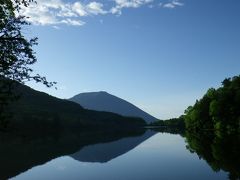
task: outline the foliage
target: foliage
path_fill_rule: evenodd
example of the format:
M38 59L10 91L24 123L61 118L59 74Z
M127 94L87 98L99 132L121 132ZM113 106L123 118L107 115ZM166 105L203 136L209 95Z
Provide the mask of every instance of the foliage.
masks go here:
M17 15L20 10L22 6L28 6L30 2L33 2L33 0L20 0L22 1L17 0L11 1L13 0L0 0L0 61L0 77L2 77L14 80L23 83L26 81L33 80L36 82L40 82L49 87L53 86L56 82L48 82L45 77L40 76L39 74L32 74L33 70L29 67L37 61L35 54L32 48L35 45L37 45L37 38L33 38L29 40L25 37L22 31L23 26L29 25L24 16Z
M16 96L12 91L13 86L15 86L15 81L23 83L32 80L38 83L39 82L44 84L45 86L50 87L57 83L53 82L48 82L45 77L38 74L34 74L33 70L30 66L37 62L36 58L35 53L32 49L34 45L37 45L37 38L27 39L22 32L22 28L30 24L26 21L26 17L18 15L21 7L25 6L27 7L34 0L0 0L0 128L5 129L8 125L9 121L5 121L9 115L5 113L6 105L15 100ZM14 81L9 81L9 79L14 80Z
M180 118L174 118L167 120L160 120L153 122L148 125L152 126L162 126L176 128L180 129L184 129L185 127L184 119L183 116L178 117Z
M204 96L199 100L197 100L194 106L190 106L185 112L184 118L185 120L186 128L196 131L203 129L214 130L226 131L230 133L240 132L240 76L234 76L236 77L225 79L222 83L222 87L218 88L219 89L210 88Z

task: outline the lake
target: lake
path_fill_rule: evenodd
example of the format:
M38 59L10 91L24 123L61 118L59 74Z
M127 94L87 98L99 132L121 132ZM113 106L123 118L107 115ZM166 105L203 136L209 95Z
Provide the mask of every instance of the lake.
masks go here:
M207 147L201 155L199 149L200 143L194 139L183 137L183 135L158 132L148 130L140 135L129 136L125 137L119 137L115 140L108 140L107 142L93 143L86 145L80 147L79 151L71 147L71 155L66 151L59 152L55 148L59 147L59 140L49 140L48 144L40 149L33 144L31 152L25 148L29 148L29 143L22 147L26 150L21 150L22 154L22 159L20 154L16 157L16 161L10 161L9 169L3 169L1 177L9 178L13 180L52 180L56 179L61 180L75 180L80 179L85 180L148 180L171 179L195 179L204 180L209 179L213 180L226 179L239 179L239 158L233 157L227 157L231 164L223 164L223 162L214 162L217 160L210 156ZM46 150L50 145L54 149ZM236 147L233 151L238 151L240 147ZM15 158L12 152L10 157ZM196 143L198 148L194 150ZM57 155L53 155L55 151ZM224 155L224 150L221 154ZM203 142L208 143L207 140ZM232 154L239 152L233 152ZM25 167L23 169L21 165ZM231 163L231 161L236 161Z

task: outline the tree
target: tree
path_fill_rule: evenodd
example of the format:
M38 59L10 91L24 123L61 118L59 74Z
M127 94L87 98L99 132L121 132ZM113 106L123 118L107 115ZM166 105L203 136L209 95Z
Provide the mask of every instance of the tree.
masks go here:
M222 82L222 85L226 87L230 86L231 82L231 78L227 78L223 80L225 81Z
M22 83L33 80L33 81L43 83L46 87L51 87L57 83L53 82L48 82L45 77L38 74L34 74L32 69L30 66L37 62L36 58L35 53L32 49L34 45L37 45L37 38L27 39L22 32L22 28L25 26L31 25L26 21L26 17L18 15L21 9L21 7L26 6L26 7L35 0L0 0L0 125L6 126L7 123L3 120L6 115L4 111L9 102L11 102L16 97L12 91L13 87L17 82Z
M184 116L186 128L196 130L200 129L201 130L212 129L220 131L224 131L231 134L231 133L240 132L240 113L239 109L240 105L240 76L235 76L232 78L228 78L224 80L221 87L217 89L210 88L204 96L200 100L196 102L194 106L187 109Z
M18 15L21 8L21 6L28 6L30 2L33 2L33 0L0 0L0 77L14 80L23 83L27 81L33 80L36 82L40 82L49 87L53 86L56 82L48 82L45 77L43 77L38 74L33 74L33 70L29 67L38 61L37 60L35 54L32 48L35 45L37 45L37 38L27 39L22 32L22 27L24 26L31 25L26 21L26 17Z

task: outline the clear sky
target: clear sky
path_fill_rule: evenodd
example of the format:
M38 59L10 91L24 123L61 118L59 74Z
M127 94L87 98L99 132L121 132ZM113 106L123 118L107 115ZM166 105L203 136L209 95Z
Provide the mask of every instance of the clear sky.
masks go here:
M134 104L158 118L163 119L180 116L188 106L193 104L199 98L211 87L219 87L224 78L240 74L240 0L104 0L87 0L80 1L72 0L39 0L38 4L23 10L24 15L29 16L33 26L23 29L29 37L35 36L39 37L39 44L35 49L39 60L34 66L35 71L45 76L51 81L57 81L58 90L48 89L41 85L32 83L27 83L33 88L61 98L69 98L81 92L105 91L122 98Z

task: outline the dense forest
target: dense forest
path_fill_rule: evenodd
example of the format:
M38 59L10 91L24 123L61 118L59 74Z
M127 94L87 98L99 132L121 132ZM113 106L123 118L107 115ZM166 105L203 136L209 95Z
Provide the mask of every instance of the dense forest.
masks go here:
M154 126L158 126L177 127L180 129L185 129L193 131L208 130L215 130L229 133L233 133L240 132L240 76L233 76L235 77L225 79L222 83L222 85L219 89L210 88L207 92L201 99L197 100L193 106L189 106L185 111L185 114L177 118L166 120L165 121L161 120L155 122L149 125Z
M164 127L174 128L185 129L184 116L180 116L179 118L174 118L166 120L160 120L153 122L148 125L153 126L157 126L161 127L159 126L163 127L166 126Z
M197 131L201 129L219 130L231 133L236 132L240 132L240 76L234 76L236 77L225 79L222 83L222 87L218 88L219 89L210 88L205 95L192 106L188 107L185 113L184 117L186 128Z

